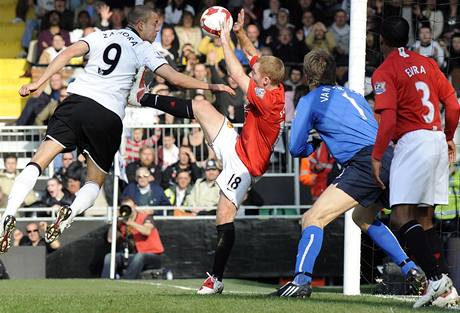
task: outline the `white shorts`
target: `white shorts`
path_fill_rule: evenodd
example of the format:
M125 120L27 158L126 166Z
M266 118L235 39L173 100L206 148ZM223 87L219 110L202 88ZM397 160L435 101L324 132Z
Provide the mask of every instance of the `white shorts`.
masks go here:
M250 174L247 168L240 159L236 151L235 146L239 135L238 134L231 123L226 119L217 136L212 143L212 147L216 154L218 159L222 160L223 169L216 181L224 195L238 208L243 201L246 193L253 182L253 178Z
M449 170L448 151L445 134L441 131L417 130L404 134L396 145L390 171L390 205L405 204L424 204L428 205L443 204L448 204Z

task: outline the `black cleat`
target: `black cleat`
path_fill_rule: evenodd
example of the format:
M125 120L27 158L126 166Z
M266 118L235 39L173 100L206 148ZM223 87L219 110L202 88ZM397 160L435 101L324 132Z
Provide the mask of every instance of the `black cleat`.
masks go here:
M427 278L426 278L425 274L416 268L412 268L408 273L406 277L407 282L411 287L415 295L420 295L424 294L428 284Z
M4 220L3 228L3 232L1 236L0 253L1 254L6 253L10 247L12 241L11 236L13 232L16 227L16 221L15 217L11 215L7 215Z
M302 285L297 285L292 282L288 282L283 286L273 293L269 295L272 295L270 296L284 297L305 298L310 296L312 292L312 289L310 284Z

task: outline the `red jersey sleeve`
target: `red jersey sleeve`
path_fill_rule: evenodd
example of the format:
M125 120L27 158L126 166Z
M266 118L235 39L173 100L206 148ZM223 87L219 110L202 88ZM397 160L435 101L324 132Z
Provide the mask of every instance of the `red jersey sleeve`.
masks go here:
M375 105L374 109L376 113L380 112L387 109L396 110L397 108L397 91L395 86L394 81L389 72L383 70L377 70L372 77L372 82L375 98Z
M445 110L445 128L446 140L449 141L453 139L455 132L457 128L460 116L460 106L454 88L442 72L439 70L437 71L438 77L437 81L438 83L438 95L439 99L444 106Z
M255 82L251 77L249 84L247 92L247 98L250 103L251 104L255 106L259 112L264 112L267 108L267 103L271 103L271 95L269 91L267 91L263 88L257 87L257 86Z
M259 60L259 56L257 55L256 55L252 57L249 63L250 67L253 68L254 64Z

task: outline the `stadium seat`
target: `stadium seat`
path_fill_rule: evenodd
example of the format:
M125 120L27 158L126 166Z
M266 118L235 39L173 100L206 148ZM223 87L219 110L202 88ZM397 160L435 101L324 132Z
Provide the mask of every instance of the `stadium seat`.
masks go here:
M15 16L15 8L17 0L2 0L0 3L0 27L2 30L2 35L0 38L0 58L15 58L21 50L20 42L24 29L24 23L15 24L9 23Z
M22 59L0 59L0 68L2 69L0 73L0 119L7 120L16 119L20 114L26 102L26 98L21 98L18 93L19 88L22 84L26 84L30 82L30 78L19 78L23 73L26 60ZM0 51L2 51L1 46L0 47Z

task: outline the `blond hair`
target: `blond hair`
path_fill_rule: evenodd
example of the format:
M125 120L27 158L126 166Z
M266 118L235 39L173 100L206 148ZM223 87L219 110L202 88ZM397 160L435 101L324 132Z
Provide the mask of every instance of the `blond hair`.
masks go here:
M276 86L283 82L285 77L285 68L282 60L276 57L272 56L261 56L258 61L259 65L260 63L259 69L262 74L267 76L271 81L272 85Z
M315 88L320 85L335 85L336 81L336 64L334 59L332 55L325 50L321 49L311 51L305 55L303 64L304 68L304 72L306 76L310 89Z

